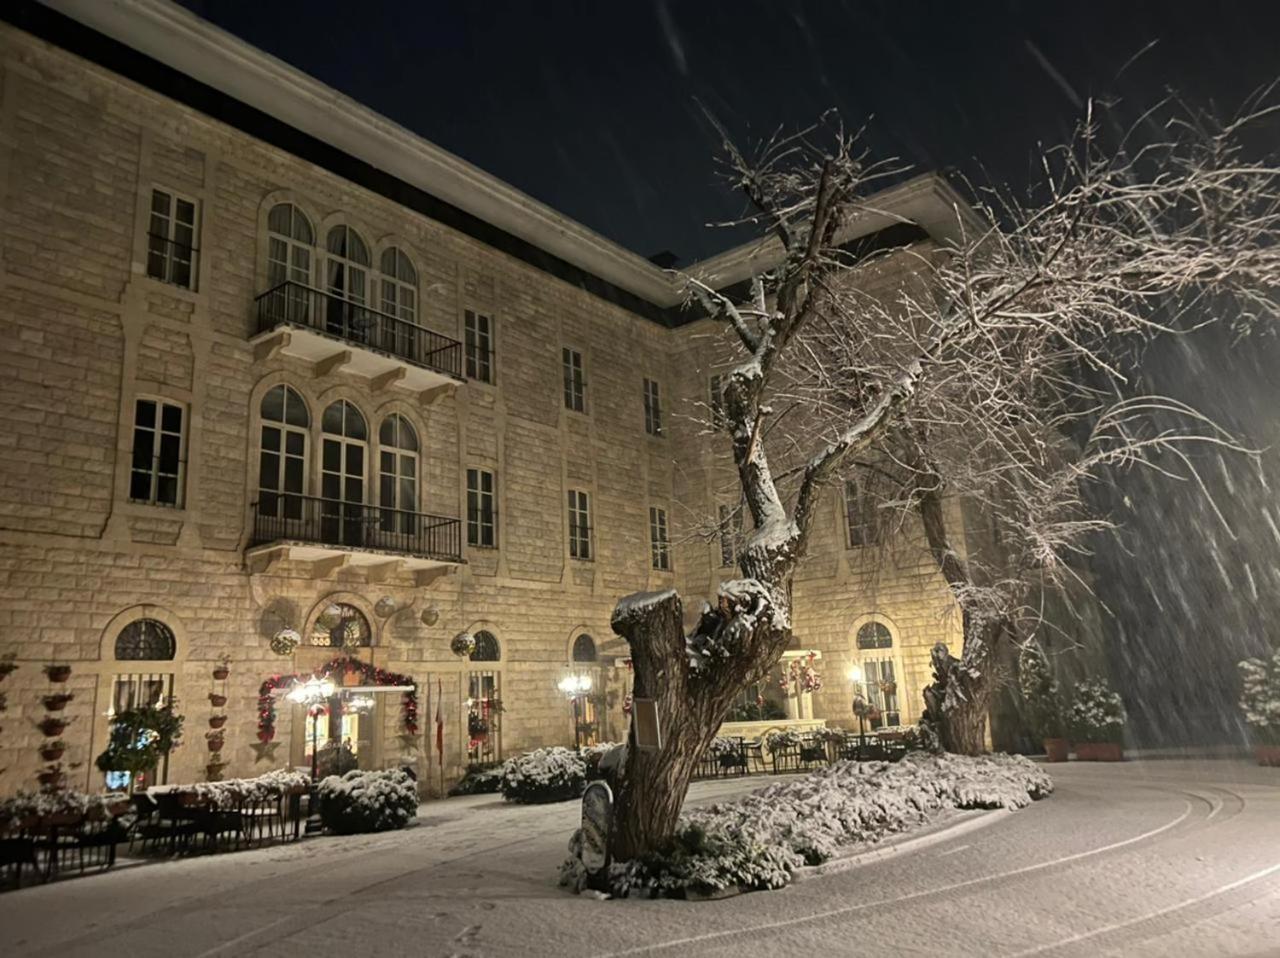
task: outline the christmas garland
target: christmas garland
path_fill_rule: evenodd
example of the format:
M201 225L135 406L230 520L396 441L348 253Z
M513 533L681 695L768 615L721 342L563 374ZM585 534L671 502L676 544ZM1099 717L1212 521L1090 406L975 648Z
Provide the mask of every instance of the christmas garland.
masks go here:
M326 663L312 674L318 678L326 678L336 674L359 673L364 684L383 685L406 685L412 687L403 693L401 704L403 729L407 735L416 735L418 731L418 704L416 683L411 676L391 672L349 657L338 657ZM276 721L276 691L293 685L299 679L299 675L276 675L265 680L260 686L258 705L258 740L265 743L274 740Z

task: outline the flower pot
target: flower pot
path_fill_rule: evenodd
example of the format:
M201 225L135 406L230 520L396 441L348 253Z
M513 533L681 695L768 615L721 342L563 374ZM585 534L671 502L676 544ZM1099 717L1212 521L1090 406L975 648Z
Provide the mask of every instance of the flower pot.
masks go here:
M210 702L214 707L219 708L224 707L227 702L227 696L214 693L210 693L208 697Z
M37 725L42 734L49 738L56 738L62 734L70 723L68 719L47 716Z
M64 710L67 704L72 700L73 696L69 694L55 694L44 696L42 700L44 706L46 710L52 712Z
M1064 762L1068 761L1069 753L1069 743L1067 739L1063 738L1049 738L1044 740L1044 746L1047 762Z
M65 777L64 773L58 772L41 771L37 776L39 783L43 786L50 787L59 784Z
M44 668L44 672L50 681L56 683L61 683L68 680L72 671L70 665L49 665Z
M1255 745L1255 755L1259 765L1280 767L1280 745Z
M1117 762L1123 760L1123 748L1120 743L1110 742L1096 742L1092 743L1077 743L1075 748L1077 761L1098 761Z
M226 680L229 676L229 669L224 667L218 667L213 670L212 674L214 679L219 681Z
M218 763L216 764L210 764L206 765L206 777L211 781L216 781L220 779L222 770L225 764ZM196 796L190 796L191 800L190 805L196 805Z
M49 762L57 761L62 757L65 751L65 747L48 748L42 747L38 750L42 760Z
M210 717L208 721L210 728L217 730L222 729L227 720L227 715L216 715Z
M220 751L224 745L224 740L220 737L212 738L207 739L207 744L209 751L214 752Z

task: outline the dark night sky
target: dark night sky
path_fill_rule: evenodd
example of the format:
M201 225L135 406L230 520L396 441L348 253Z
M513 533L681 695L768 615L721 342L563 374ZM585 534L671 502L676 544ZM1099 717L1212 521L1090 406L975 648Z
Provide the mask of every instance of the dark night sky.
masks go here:
M739 137L806 123L833 106L852 124L872 116L868 144L877 155L902 157L921 169L958 170L977 183L1028 184L1037 145L1067 138L1087 96L1121 98L1118 116L1131 118L1173 89L1193 104L1229 112L1280 73L1280 3L1100 2L728 2L511 2L405 3L314 0L183 0L190 8L642 255L672 249L686 262L717 252L739 239L703 225L737 213L737 204L714 178L714 138L694 101L704 102ZM1094 567L1101 597L1114 614L1103 627L1132 718L1131 743L1239 738L1235 661L1259 650L1280 616L1280 376L1280 339L1272 334L1233 343L1222 334L1165 342L1149 353L1142 373L1149 389L1182 397L1266 453L1260 473L1245 457L1198 456L1225 525L1199 489L1146 471L1119 475L1098 496L1125 526L1124 549L1099 541Z
M736 203L715 180L712 158L716 143L694 100L703 102L740 137L805 123L834 106L850 125L872 118L868 143L877 156L900 157L920 168L961 170L972 177L1019 184L1026 179L1036 141L1059 142L1070 133L1080 97L1119 96L1136 108L1148 106L1170 86L1194 101L1216 100L1228 109L1275 76L1280 39L1280 3L1238 2L1209 5L1184 2L981 3L742 0L731 2L609 0L605 2L396 2L365 0L354 17L351 3L322 0L181 0L196 12L643 255L671 248L685 263L729 246L732 239L704 224L736 213ZM1119 76L1122 67L1153 40L1159 42Z

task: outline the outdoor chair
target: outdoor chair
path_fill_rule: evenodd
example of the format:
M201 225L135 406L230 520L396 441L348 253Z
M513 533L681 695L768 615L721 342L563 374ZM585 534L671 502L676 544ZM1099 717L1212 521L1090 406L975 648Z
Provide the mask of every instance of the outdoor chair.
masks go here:
M23 868L28 865L36 871L37 863L34 839L27 835L12 833L0 839L0 875L6 875L6 884L11 879L14 888L22 888Z
M798 771L800 767L800 744L780 745L772 750L773 770L775 774L790 771Z
M808 735L803 738L799 747L799 754L798 761L800 766L807 769L817 765L825 765L828 761L828 754L825 741L817 735Z
M148 842L154 847L158 841L167 844L168 854L176 854L180 841L184 848L189 846L191 841L201 831L196 810L184 805L180 796L172 792L161 792L150 796L157 808L149 823L140 828L141 850L145 853Z
M722 752L718 755L718 773L724 775L743 775L747 773L747 753L745 741L739 737L734 740L734 751Z
M748 773L758 772L763 773L767 772L767 767L765 762L763 742L760 738L744 743L744 752L748 762Z

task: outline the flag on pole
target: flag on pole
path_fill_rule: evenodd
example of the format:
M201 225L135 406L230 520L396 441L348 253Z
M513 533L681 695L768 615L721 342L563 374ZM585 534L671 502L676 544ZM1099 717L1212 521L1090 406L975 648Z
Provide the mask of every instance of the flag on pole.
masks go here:
M442 681L438 676L437 683L437 695L435 719L436 729L436 746L439 759L439 763L443 772L444 740L444 721L442 711Z

